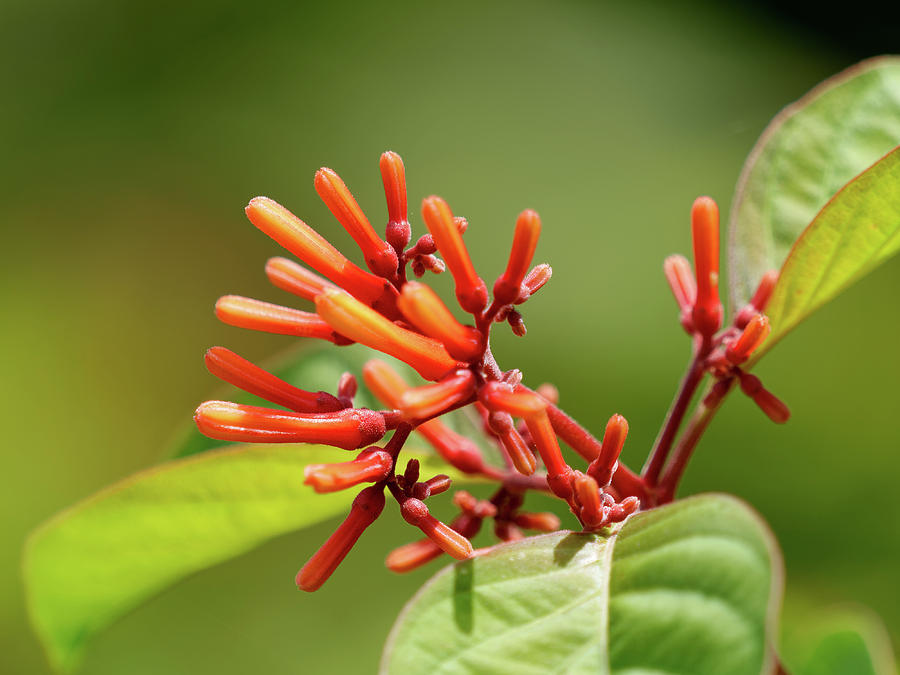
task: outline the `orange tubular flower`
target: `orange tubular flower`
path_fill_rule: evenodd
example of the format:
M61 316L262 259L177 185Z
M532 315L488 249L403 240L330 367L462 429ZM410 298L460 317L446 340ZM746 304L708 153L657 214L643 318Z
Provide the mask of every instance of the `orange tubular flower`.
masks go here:
M398 306L405 317L417 328L425 334L442 342L451 356L462 361L469 362L479 357L483 351L481 335L476 329L459 323L433 290L424 284L410 280L404 286L398 300Z
M309 592L315 591L325 583L346 556L362 534L380 515L385 503L383 488L372 486L361 491L354 500L347 518L296 575L296 584L302 590Z
M240 296L228 295L219 299L216 304L215 311L218 318L225 323L233 326L283 335L317 338L335 342L337 339L330 325L316 314Z
M780 424L787 422L790 417L790 411L784 403L765 388L756 376L742 372L740 375L740 386L743 392L752 399L765 414L774 422Z
M471 370L459 370L443 378L437 383L420 387L407 389L401 396L399 402L399 408L407 420L412 420L428 418L460 403L472 396L475 390L475 378Z
M251 200L245 211L253 224L308 265L362 301L390 314L395 311L396 292L387 280L364 271L350 261L313 229L280 204L266 197L257 197Z
M498 411L508 413L516 417L527 418L542 413L546 409L548 402L540 396L526 390L513 390L510 386L500 382L488 382L479 388L479 399L484 406L493 411Z
M540 414L525 418L526 425L540 454L548 473L548 484L552 492L563 499L568 499L572 494L571 480L572 470L564 461L557 438L546 411L542 410Z
M386 229L386 240L399 254L409 242L411 237L411 231L407 213L407 196L405 176L405 168L402 160L397 153L389 151L382 154L380 161L380 167L388 209L389 219Z
M604 516L598 483L590 476L577 472L573 481L576 498L581 507L579 516L586 526L590 528L598 528L603 524Z
M498 436L501 445L513 464L516 470L524 475L530 475L534 473L536 469L536 459L533 453L517 430L513 427Z
M273 257L267 261L265 269L267 276L272 284L281 289L307 300L312 300L326 289L337 288L325 279L300 265L288 259L280 257Z
M523 280L534 255L541 229L541 222L537 213L532 210L525 210L518 217L511 251L506 270L496 281L493 288L495 302L499 305L514 303L520 294Z
M394 248L377 235L360 207L338 174L328 168L322 168L316 173L314 182L316 191L329 209L362 250L367 265L371 271L382 277L390 279L396 277L398 270L398 256Z
M684 314L690 313L695 302L697 291L694 277L687 259L680 255L673 255L666 258L664 262L664 274L680 310Z
M761 314L756 314L747 324L740 336L733 341L726 349L725 355L727 360L733 364L739 365L747 361L754 351L759 347L769 334L771 330L768 318Z
M324 493L342 490L364 482L376 482L386 477L393 465L393 461L389 453L377 448L372 448L361 452L354 461L341 463L308 465L304 472L304 483L312 486L317 493Z
M629 426L627 420L621 415L615 414L608 420L598 457L589 465L587 472L600 486L604 487L609 484L628 433Z
M285 411L221 401L207 401L197 408L194 419L200 431L207 436L221 440L254 443L262 442L281 443L312 443L323 444L350 450L368 445L380 439L386 432L386 426L382 414L366 409L346 409L330 413L308 414Z
M477 445L471 440L457 433L448 427L439 419L432 419L418 425L415 430L424 437L449 464L466 473L479 473L485 464ZM385 405L399 410L402 394L411 388L402 377L383 361L372 359L363 366L363 377L367 387Z
M528 294L525 299L539 290L552 278L552 269L549 264L543 263L533 268L524 279L523 284ZM521 297L517 302L522 301Z
M395 357L409 364L426 379L437 380L457 366L457 362L452 358L442 344L432 339L402 328L345 292L338 290L327 290L315 298L317 312L335 331L367 346Z
M700 197L694 202L691 213L695 271L697 290L696 299L692 312L693 325L700 334L706 337L713 335L722 324L722 308L718 292L719 262L719 212L715 201L708 197Z
M344 407L337 398L325 392L309 392L298 388L271 374L223 347L213 347L206 352L205 361L208 369L212 374L237 387L272 402L302 413L332 412L340 410Z
M452 557L461 560L470 556L474 550L470 541L450 527L430 515L427 506L421 500L410 498L404 501L401 507L401 514L406 521L418 528L432 541L436 544L446 553Z
M755 315L763 312L768 304L770 298L779 277L779 272L776 270L770 270L763 275L750 302L750 303L743 307L738 314L735 320L735 325L740 328L744 328Z
M423 200L422 211L423 219L455 281L457 299L464 310L471 313L481 312L487 304L487 289L485 283L476 273L450 208L444 200L436 196L432 196Z
M517 514L514 518L515 524L525 529L547 532L554 532L560 528L560 520L555 514L547 512L535 513L522 512Z

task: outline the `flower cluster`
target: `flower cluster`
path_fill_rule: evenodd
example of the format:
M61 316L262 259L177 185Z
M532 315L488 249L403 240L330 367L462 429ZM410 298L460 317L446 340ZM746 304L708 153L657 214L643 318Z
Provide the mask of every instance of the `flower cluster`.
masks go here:
M473 266L463 238L468 221L453 214L446 201L434 195L423 200L421 214L428 231L411 245L404 164L397 154L386 151L379 160L389 214L384 238L379 236L340 177L327 167L316 172L314 189L360 248L368 271L353 263L307 224L272 199L255 197L245 209L249 220L307 266L282 257L269 259L265 270L273 285L315 304L314 313L238 296L225 296L216 303L216 316L230 325L269 332L324 340L340 345L359 343L409 364L428 384L413 387L381 359L367 362L362 373L365 384L386 407L378 411L353 406L357 381L352 374L344 374L334 394L301 390L222 347L210 348L205 361L213 375L282 407L268 408L218 401L207 401L197 408L194 419L203 434L225 441L324 444L359 453L350 461L307 466L304 481L320 493L371 483L354 500L348 517L297 575L297 586L311 592L325 582L364 531L383 511L386 489L398 503L402 517L427 537L395 551L387 559L389 569L406 572L444 552L460 560L474 553L470 540L488 517L494 520L494 531L504 541L521 537L520 528L551 531L560 527L555 515L521 512L525 490L544 490L564 499L585 529L596 530L621 521L639 508L640 478L617 463L629 427L623 416L613 415L601 443L556 406L556 390L548 385L535 390L525 387L520 370L501 370L489 348L492 324L506 321L517 336L526 334L520 306L544 286L552 274L549 265L531 266L541 228L539 214L527 209L518 216L506 269L495 281L492 294ZM461 514L448 525L431 516L425 500L450 488L450 479L442 474L420 481L418 461L400 462L402 446L413 430L422 436L448 464L463 473L482 475L500 484L492 500L482 502L461 491L453 498ZM500 467L486 461L477 444L451 430L439 417L463 406L474 406L505 461ZM472 320L462 323L427 284L408 279L408 269L417 277L446 270L452 274L458 305ZM573 469L562 457L560 437L588 462L583 472Z
M640 508L671 500L682 470L710 416L735 382L774 420L782 423L789 415L784 405L741 367L769 333L768 321L762 313L776 278L767 274L753 300L724 331L718 291L718 210L711 198L699 197L692 210L695 269L680 255L668 258L663 269L681 310L681 324L694 338L694 359L643 473L637 475L619 462L629 423L618 413L610 418L600 441L558 407L557 389L549 385L527 388L520 370L501 370L489 347L492 325L505 321L519 337L526 333L520 307L551 279L549 264L531 265L542 226L538 213L526 209L517 218L506 268L491 289L475 270L463 237L468 225L437 195L424 199L420 212L428 232L411 244L404 165L397 153L385 152L379 160L389 214L384 238L379 236L340 177L327 167L315 173L315 190L359 247L368 270L358 267L303 221L272 199L255 197L245 209L250 221L306 265L279 256L268 261L265 272L274 285L316 305L313 313L238 296L224 296L216 305L217 316L227 324L268 332L324 340L339 346L358 343L409 364L428 384L411 385L385 361L373 359L363 367L362 380L386 409L374 410L355 406L356 376L345 372L332 393L301 390L222 347L210 348L205 361L213 375L282 407L274 409L213 400L199 405L194 418L203 434L226 441L324 444L358 453L348 462L308 465L304 482L322 494L371 483L357 494L346 519L296 576L299 588L310 592L321 587L384 507L386 490L398 504L402 517L426 536L389 554L386 566L397 572L409 571L444 553L461 560L474 554L470 539L492 518L496 536L505 541L521 538L521 528L548 532L560 527L554 514L522 512L525 491L539 489L563 500L586 531L596 531L622 521ZM425 501L449 489L451 478L441 474L421 480L418 460L401 461L403 445L412 432L419 433L454 470L490 479L500 486L490 500L481 501L462 491L452 498L461 513L448 525L433 517ZM473 407L504 461L499 466L487 461L477 444L453 431L440 417L465 406ZM410 269L415 277L450 271L458 304L471 321L462 323L427 284L407 278ZM697 387L708 373L716 382L702 402L700 415L681 436L669 458L681 421ZM585 460L584 470L574 469L563 457L560 439Z

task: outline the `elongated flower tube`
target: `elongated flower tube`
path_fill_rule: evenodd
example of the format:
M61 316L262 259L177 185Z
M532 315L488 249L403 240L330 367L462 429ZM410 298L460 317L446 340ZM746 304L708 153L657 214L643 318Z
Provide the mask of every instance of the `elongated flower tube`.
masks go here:
M463 369L446 376L434 384L408 389L401 395L398 407L406 419L410 420L423 419L431 417L470 398L475 390L475 376L470 370Z
M362 301L391 315L395 310L396 292L387 280L363 270L350 261L313 229L283 206L266 197L257 197L251 200L245 211L253 224L308 265Z
M666 279L681 312L690 312L696 299L696 285L689 261L682 255L673 255L666 258L664 262L664 270Z
M525 418L527 428L547 470L548 478L548 485L553 493L564 499L570 498L572 494L571 480L572 470L564 461L557 438L546 411L541 411L540 413Z
M430 196L423 201L422 210L423 219L455 281L457 299L464 310L471 313L479 313L487 305L487 289L484 281L477 275L450 208L444 200L436 196Z
M784 403L765 388L756 376L742 372L740 375L740 386L743 392L752 399L763 412L774 422L780 424L787 422L790 417L790 410Z
M340 410L344 407L337 398L323 391L311 392L299 389L223 347L213 347L206 352L205 359L208 370L217 377L248 392L272 402L302 413L311 413L330 412Z
M518 217L515 230L512 247L506 270L496 281L493 288L495 302L499 305L514 303L521 293L522 284L535 252L541 229L541 222L537 213L532 210L525 210Z
M316 297L317 312L334 330L360 343L395 357L409 364L426 379L436 380L457 366L457 362L452 358L440 342L402 328L341 290L328 290Z
M607 422L599 456L588 466L587 472L601 488L609 485L617 463L618 458L623 448L629 429L627 420L621 415L615 414Z
M765 273L760 281L754 294L749 303L742 308L735 319L735 325L740 328L744 328L747 324L756 314L764 312L779 277L779 270L770 270Z
M389 570L398 573L405 573L418 568L443 554L443 549L430 539L425 538L399 547L389 554L385 562ZM482 519L464 513L453 520L450 527L464 537L469 538L474 537L481 528Z
M747 361L758 348L770 333L771 329L768 318L761 314L757 314L749 321L741 334L726 348L725 355L726 359L733 364L739 365Z
M554 532L560 528L560 518L553 513L547 512L532 513L526 512L519 512L514 518L515 524L525 529L534 530L544 532Z
M346 409L335 412L316 414L305 414L221 401L207 401L197 408L194 419L200 431L207 436L220 440L255 443L263 442L280 443L310 443L323 444L350 450L368 445L380 439L387 432L383 416L377 412L365 409Z
M715 201L708 197L699 197L694 202L691 214L695 273L697 288L696 298L692 313L693 325L700 334L707 337L712 336L722 324L722 308L718 291L719 265L719 212Z
M345 520L297 574L296 583L300 589L309 592L315 591L327 581L355 544L364 531L375 521L382 512L385 502L383 488L372 486L361 491L354 500L349 515Z
M336 342L337 338L331 326L316 314L240 296L230 295L219 299L216 304L215 311L218 318L225 323L233 326L272 333L300 337L311 337Z
M399 155L391 151L387 151L380 157L380 167L388 209L389 219L386 229L386 239L399 255L410 241L411 233L407 210L407 195L404 164Z
M422 283L411 281L405 284L398 299L398 306L405 317L417 328L425 334L441 342L453 357L462 361L469 362L479 357L484 350L480 333L474 328L460 324L433 290L428 286Z
M337 288L333 284L311 271L291 260L281 257L273 257L267 261L265 269L267 276L272 284L283 290L310 301L325 290L331 288Z
M372 272L384 278L394 278L398 270L398 256L394 248L378 236L355 199L337 173L328 168L322 168L316 173L314 182L317 193L332 213L361 249L367 265Z
M487 416L487 426L496 437L505 453L516 470L524 475L532 475L536 469L536 459L531 449L517 430L510 414L505 412L490 412Z
M478 392L480 402L490 410L508 413L516 417L527 418L543 412L548 405L547 401L541 397L525 389L515 390L503 383L494 381L485 383Z
M478 473L483 469L484 463L480 450L472 440L453 431L439 419L432 419L418 425L414 430L423 436L450 465L466 473ZM385 405L399 410L402 394L411 388L402 377L387 364L374 358L363 366L363 377L367 387Z
M406 521L418 528L432 541L450 556L460 560L469 557L473 551L472 543L465 537L432 516L424 502L414 498L409 498L404 501L401 507L401 514Z
M581 507L579 517L586 527L594 529L601 527L605 521L598 483L590 475L586 475L580 472L575 472L573 484L577 501Z
M316 464L308 465L304 471L304 483L312 486L317 493L324 493L343 490L364 482L375 482L381 480L387 476L394 464L390 454L378 448L370 448L359 454L356 459L348 462L325 464Z
M523 288L527 291L527 295L522 296L515 302L520 303L541 289L552 277L552 269L549 264L543 263L534 267L525 278L523 282Z

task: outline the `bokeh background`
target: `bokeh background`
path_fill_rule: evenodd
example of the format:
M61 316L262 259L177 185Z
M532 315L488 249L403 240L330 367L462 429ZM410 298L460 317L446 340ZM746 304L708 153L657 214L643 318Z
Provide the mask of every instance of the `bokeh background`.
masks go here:
M554 264L554 281L526 307L527 339L499 332L495 352L504 366L522 368L529 382L555 381L570 412L597 431L613 411L625 414L632 425L624 459L638 465L651 444L689 352L660 269L665 254L689 251L688 210L696 194L711 193L727 213L738 172L756 137L777 110L852 61L894 48L878 17L824 22L747 3L456 2L318 3L5 0L0 8L0 193L3 205L0 277L2 459L0 573L0 672L48 673L25 617L18 567L22 541L29 530L54 512L117 479L159 461L165 446L215 384L201 363L205 347L220 343L259 360L290 342L219 325L211 312L216 296L233 291L285 303L288 297L266 285L261 266L278 248L245 221L241 207L255 194L274 196L345 247L350 241L315 197L311 176L323 164L339 170L375 223L385 220L377 163L381 151L394 148L406 159L411 204L436 191L470 219L469 244L486 279L502 271L515 217L524 206L539 210L546 226L537 256ZM757 373L792 406L794 417L784 428L770 424L748 400L735 396L711 428L686 477L683 493L722 489L744 497L767 518L782 545L787 566L787 620L812 607L851 602L870 606L882 616L896 644L900 633L900 427L898 421L900 261L894 259L805 323L761 363ZM400 606L438 566L401 578L381 567L386 550L407 540L411 532L391 514L374 526L325 589L311 596L294 591L292 574L333 528L334 522L274 541L253 553L185 581L118 623L93 645L85 673L373 673L381 645Z

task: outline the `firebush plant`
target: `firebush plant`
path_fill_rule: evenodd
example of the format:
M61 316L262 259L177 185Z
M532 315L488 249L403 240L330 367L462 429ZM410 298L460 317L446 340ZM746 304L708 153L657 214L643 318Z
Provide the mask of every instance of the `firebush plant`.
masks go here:
M506 323L516 336L525 336L524 304L551 281L551 266L532 262L543 223L535 211L523 210L515 224L505 269L489 288L472 264L464 239L469 223L437 195L423 199L420 213L427 232L412 240L403 160L392 151L379 159L389 218L382 238L339 176L327 167L315 173L315 190L358 246L367 269L358 266L288 209L267 197L253 198L245 210L250 221L305 264L281 256L267 261L266 272L273 285L315 305L311 312L239 296L224 296L215 312L228 325L332 343L328 350L303 350L273 368L263 369L222 346L206 352L208 371L244 392L233 401L208 400L195 411L196 428L169 463L129 478L55 517L31 536L23 563L32 619L54 665L64 671L75 667L89 637L144 599L186 575L245 551L274 536L344 513L344 520L295 576L298 588L312 592L323 586L390 500L419 537L387 554L386 565L393 573L413 570L445 554L460 561L438 573L408 604L391 633L380 667L383 673L770 673L787 671L775 654L773 631L780 593L778 550L763 523L744 503L721 494L672 501L695 447L729 393L739 389L774 423L787 423L790 410L749 371L761 355L802 319L900 249L900 61L886 57L861 64L830 80L775 118L751 154L740 179L731 215L729 250L731 316L726 318L719 292L720 217L715 200L699 196L689 211L694 264L678 254L665 259L663 269L692 348L688 368L641 471L618 461L629 430L627 419L615 413L597 435L563 411L553 385L529 383L519 369L502 369L490 348L491 331ZM530 491L561 499L572 514L569 522L525 507ZM458 312L448 307L423 279L445 272L453 277ZM445 523L433 516L429 505L450 493L459 515ZM475 550L471 539L488 523L501 544ZM493 484L489 498L478 499L457 484ZM841 657L876 665L864 649ZM564 459L561 442L581 458L574 466Z

